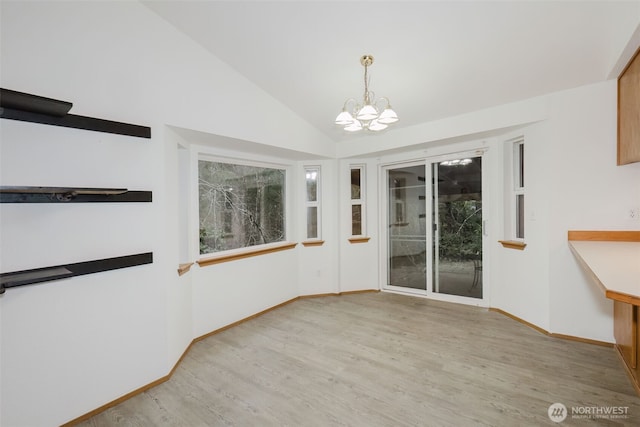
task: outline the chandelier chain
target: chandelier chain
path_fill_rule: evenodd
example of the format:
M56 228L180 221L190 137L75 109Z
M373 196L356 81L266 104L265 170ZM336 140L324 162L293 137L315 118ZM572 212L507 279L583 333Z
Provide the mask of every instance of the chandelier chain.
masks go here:
M365 105L370 104L370 97L368 87L369 83L368 72L368 62L365 62L364 65L365 70L364 73L364 99Z

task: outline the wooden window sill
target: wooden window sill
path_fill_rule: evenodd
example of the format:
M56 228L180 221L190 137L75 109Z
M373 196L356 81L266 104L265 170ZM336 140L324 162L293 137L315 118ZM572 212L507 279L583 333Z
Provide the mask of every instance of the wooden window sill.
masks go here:
M526 247L526 243L522 242L523 241L507 240L499 240L499 243L501 243L503 247L511 249L522 250Z
M246 258L292 249L298 244L286 242L264 248L264 247L257 249L249 249L242 252L230 254L218 255L198 260L195 262L201 267L203 267L215 264L233 261Z
M370 237L351 237L353 238L349 238L348 241L353 244L358 243L367 243L370 239Z
M306 247L317 246L321 246L324 244L324 240L312 240L310 241L306 241L302 242L302 245Z
M183 263L179 264L177 271L179 275L180 276L181 276L189 271L191 267L194 263L192 262L190 263Z

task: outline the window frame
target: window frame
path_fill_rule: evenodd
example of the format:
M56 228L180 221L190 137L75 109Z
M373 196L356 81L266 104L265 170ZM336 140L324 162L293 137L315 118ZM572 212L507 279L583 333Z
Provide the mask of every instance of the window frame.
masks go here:
M511 208L511 238L516 241L524 242L526 234L525 223L526 225L525 208L526 199L525 192L525 144L523 136L512 141L512 185Z
M255 156L244 156L244 153L222 154L210 150L206 147L192 147L192 160L193 170L192 174L193 190L193 209L191 233L193 237L192 252L196 259L233 259L237 254L268 253L270 248L288 247L292 233L291 226L293 222L292 217L291 195L292 187L292 165L283 162L278 159ZM283 209L283 223L284 238L280 241L225 250L214 252L200 253L200 214L199 210L200 204L199 165L200 160L207 161L253 167L282 170L284 174Z
M366 169L364 164L353 164L349 166L349 194L350 204L349 219L350 228L349 235L352 237L363 237L367 235L366 212ZM352 187L353 183L352 176L354 170L359 170L360 181L359 186L360 190L359 194L359 198L355 199L353 198ZM360 234L353 234L354 229L353 212L354 206L360 206Z
M321 210L322 202L322 177L321 166L317 165L306 165L303 167L304 171L304 179L303 194L305 218L305 241L322 241L322 214ZM307 184L308 174L316 172L316 194L315 201L310 201L308 195L308 189ZM316 207L316 237L309 237L309 208L313 208Z

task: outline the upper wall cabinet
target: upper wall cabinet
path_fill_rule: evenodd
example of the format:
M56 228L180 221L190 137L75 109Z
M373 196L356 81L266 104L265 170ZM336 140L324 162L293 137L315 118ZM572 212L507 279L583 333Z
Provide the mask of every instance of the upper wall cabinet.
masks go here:
M640 51L638 51L618 79L618 142L617 161L618 165L622 165L640 161Z

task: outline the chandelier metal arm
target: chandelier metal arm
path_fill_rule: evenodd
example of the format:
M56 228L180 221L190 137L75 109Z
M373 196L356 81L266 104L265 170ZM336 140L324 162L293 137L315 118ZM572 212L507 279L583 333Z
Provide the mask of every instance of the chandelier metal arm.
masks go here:
M345 102L343 106L343 111L347 111L351 113L355 113L356 111L360 109L361 106L359 105L357 100L354 98L348 98ZM350 102L352 105L352 110L348 110L348 106Z
M381 97L375 100L377 101L375 102L376 106L381 102L385 101L385 108L391 108L391 105L389 99L385 97Z

